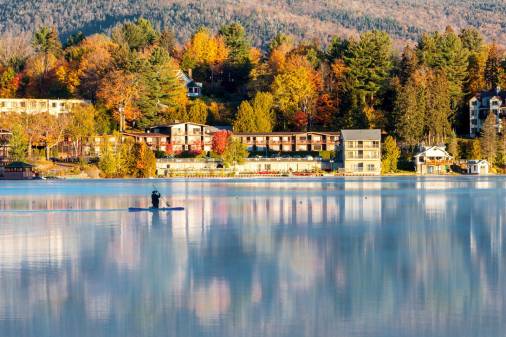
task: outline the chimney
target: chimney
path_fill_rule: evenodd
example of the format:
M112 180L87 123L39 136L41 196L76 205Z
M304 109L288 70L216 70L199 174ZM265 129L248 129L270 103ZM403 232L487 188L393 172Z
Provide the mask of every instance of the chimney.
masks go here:
M190 79L194 79L192 77L192 70L190 67L188 70L188 76Z

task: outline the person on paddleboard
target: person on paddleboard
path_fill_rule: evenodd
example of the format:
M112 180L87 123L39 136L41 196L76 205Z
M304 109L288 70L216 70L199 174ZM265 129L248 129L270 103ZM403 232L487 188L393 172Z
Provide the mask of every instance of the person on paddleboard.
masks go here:
M158 209L159 207L159 203L161 196L161 194L156 190L154 190L151 195L152 205L153 208Z

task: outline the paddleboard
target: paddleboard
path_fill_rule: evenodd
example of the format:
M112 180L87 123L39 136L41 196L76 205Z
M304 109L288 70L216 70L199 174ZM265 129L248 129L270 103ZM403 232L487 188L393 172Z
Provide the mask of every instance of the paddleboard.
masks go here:
M163 212L176 211L180 211L184 210L184 207L179 207L161 208L157 208L159 209L153 208L139 208L131 207L127 210L130 212Z

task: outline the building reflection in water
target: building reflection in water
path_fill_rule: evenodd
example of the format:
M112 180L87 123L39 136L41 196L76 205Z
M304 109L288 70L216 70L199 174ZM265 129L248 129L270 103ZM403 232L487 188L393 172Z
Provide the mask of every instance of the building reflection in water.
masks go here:
M170 205L185 205L185 211L169 213L127 213L125 205L148 206L148 198L140 200L134 186L125 188L121 196L85 195L70 199L60 195L48 197L35 194L24 199L0 194L2 225L0 229L0 336L158 336L167 334L181 336L425 336L429 335L500 336L505 327L503 316L506 308L504 226L506 196L504 180L485 178L483 182L465 179L415 178L366 178L337 180L213 182L167 182L160 187ZM44 209L70 210L59 212L11 212ZM89 212L69 211L94 208L103 211Z

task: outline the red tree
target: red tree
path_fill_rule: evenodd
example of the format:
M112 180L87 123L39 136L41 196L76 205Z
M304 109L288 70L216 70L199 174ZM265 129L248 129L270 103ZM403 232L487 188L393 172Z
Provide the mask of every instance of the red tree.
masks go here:
M307 114L301 111L294 113L294 122L295 126L298 131L302 131L306 130L308 123L308 118Z
M228 141L232 134L230 131L224 130L222 130L215 133L214 134L212 140L212 149L216 154L220 155L224 153L227 147Z

